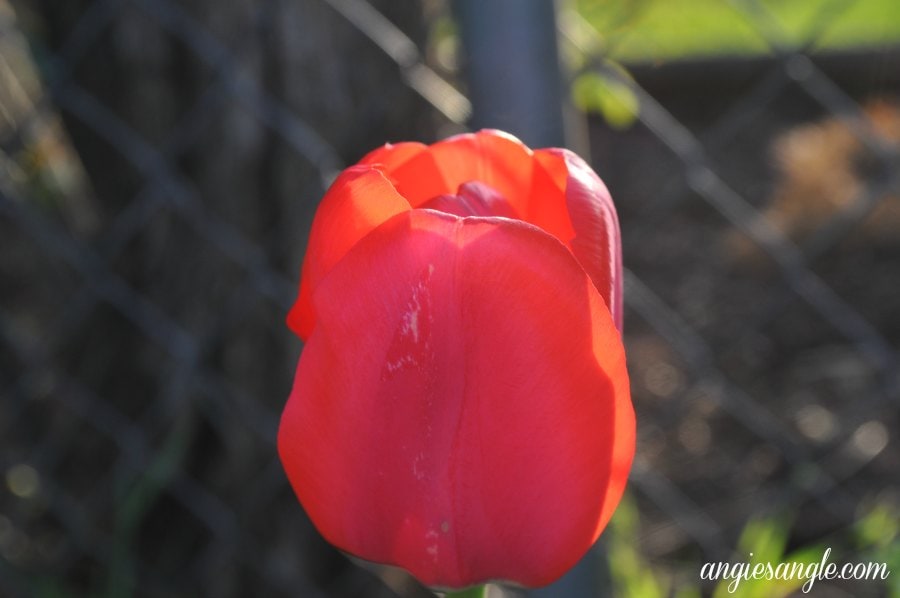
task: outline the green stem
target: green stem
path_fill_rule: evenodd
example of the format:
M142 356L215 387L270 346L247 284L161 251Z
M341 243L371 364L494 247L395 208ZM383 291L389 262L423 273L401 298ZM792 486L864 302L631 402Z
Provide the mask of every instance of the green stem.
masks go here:
M449 592L444 595L444 598L486 598L487 594L487 585L483 585L479 586L475 586L462 590L453 592Z

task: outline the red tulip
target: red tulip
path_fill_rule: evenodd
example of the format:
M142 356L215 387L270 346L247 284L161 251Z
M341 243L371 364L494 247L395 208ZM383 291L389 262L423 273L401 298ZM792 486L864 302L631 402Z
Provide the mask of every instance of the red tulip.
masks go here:
M287 322L306 342L278 434L279 453L292 486L315 526L334 546L367 560L402 566L427 585L456 588L498 579L533 587L553 582L580 559L597 539L622 495L634 452L635 426L621 337L621 260L617 217L608 192L596 174L574 153L559 149L532 150L498 130L456 136L430 146L414 143L387 144L342 173L324 196L313 223L298 297Z

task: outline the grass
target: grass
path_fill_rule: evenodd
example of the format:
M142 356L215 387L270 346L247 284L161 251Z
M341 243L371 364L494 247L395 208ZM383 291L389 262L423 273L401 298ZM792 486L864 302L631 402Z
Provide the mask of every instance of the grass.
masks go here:
M829 561L837 564L866 562L885 563L890 573L886 579L850 580L843 581L817 580L809 595L818 595L825 586L837 587L840 592L866 584L865 590L890 598L900 598L900 580L896 574L900 565L900 515L894 502L876 502L868 505L855 523L811 544L788 548L792 517L785 514L751 518L742 529L734 553L713 556L712 561L752 563L770 563L776 567L781 563L819 564L827 548L833 548ZM638 539L642 534L640 515L636 502L629 492L625 494L604 534L615 596L639 596L647 598L696 598L711 594L713 598L784 598L804 595L801 588L809 579L804 575L787 579L746 578L735 584L734 576L714 581L699 579L703 564L702 557L683 560L670 557L652 562L640 550Z
M780 46L790 48L810 48L814 51L900 45L900 3L896 0L726 0L575 0L576 9L604 36L611 57L622 62L652 62L694 57L764 55Z

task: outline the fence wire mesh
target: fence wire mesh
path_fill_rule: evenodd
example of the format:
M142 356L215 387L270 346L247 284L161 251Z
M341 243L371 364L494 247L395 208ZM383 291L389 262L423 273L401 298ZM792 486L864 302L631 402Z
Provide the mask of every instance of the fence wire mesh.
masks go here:
M80 0L65 3L0 0L0 219L2 288L0 314L0 584L3 595L431 596L401 573L359 567L321 540L294 499L275 454L275 433L300 347L283 328L317 199L340 169L385 140L432 139L464 129L472 108L455 73L441 69L428 43L428 26L448 10L444 4L355 0L268 1ZM737 0L730 5L770 48L760 56L623 66L611 45L580 14L566 7L558 15L561 44L587 58L579 68L622 86L636 99L636 122L619 129L594 116L583 122L593 163L617 199L623 230L626 277L626 343L638 422L638 452L630 487L642 521L632 543L674 586L697 585L700 563L729 559L747 522L766 513L790 517L790 546L826 541L855 547L847 532L873 504L897 508L900 305L900 108L889 99L900 91L900 49L880 47L835 55L814 48L849 3L833 2L809 20L805 47L792 46L764 3ZM879 588L853 585L853 595L879 595Z

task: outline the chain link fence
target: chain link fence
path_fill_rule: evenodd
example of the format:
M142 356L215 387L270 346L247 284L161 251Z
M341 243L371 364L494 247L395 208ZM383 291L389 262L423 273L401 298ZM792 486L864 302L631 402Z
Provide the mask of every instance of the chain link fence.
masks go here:
M315 204L337 172L385 140L432 140L464 129L472 109L454 72L443 71L429 41L429 26L446 18L445 4L356 0L267 1L145 0L0 1L0 401L0 591L3 595L432 596L401 572L362 568L321 541L294 498L275 455L275 434L301 345L283 328ZM702 562L729 560L749 522L767 515L781 517L790 549L821 542L844 549L845 561L876 553L852 534L853 527L875 506L900 506L898 419L900 316L900 109L890 99L900 92L900 48L878 47L839 54L812 51L847 3L833 2L808 22L807 47L792 47L764 5L750 0L731 5L770 47L761 56L624 65L614 60L614 48L579 13L563 6L558 19L561 50L585 57L577 74L594 73L626 89L636 101L633 125L617 129L594 115L581 123L588 150L620 206L626 271L626 340L638 423L638 451L630 488L641 522L630 542L652 572L671 586L712 589L697 578ZM858 581L844 589L852 595L883 595L883 586ZM614 525L605 547L611 558L618 542Z

